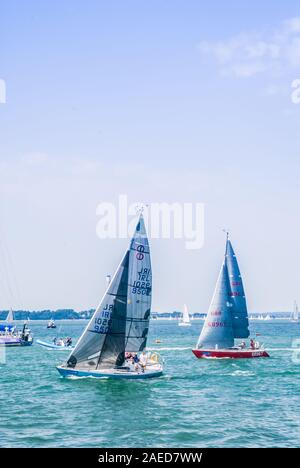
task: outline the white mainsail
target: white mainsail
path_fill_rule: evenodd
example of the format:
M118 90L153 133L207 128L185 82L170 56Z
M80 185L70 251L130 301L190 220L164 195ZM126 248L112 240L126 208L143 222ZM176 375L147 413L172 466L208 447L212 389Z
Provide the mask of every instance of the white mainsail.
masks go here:
M188 309L186 304L184 304L183 309L183 311L181 319L179 321L178 325L181 326L187 326L191 325Z
M14 320L14 316L12 308L11 308L8 313L6 320L7 323L12 323Z
M291 317L291 321L295 322L299 321L299 310L298 305L296 301L294 301L294 305L293 310Z

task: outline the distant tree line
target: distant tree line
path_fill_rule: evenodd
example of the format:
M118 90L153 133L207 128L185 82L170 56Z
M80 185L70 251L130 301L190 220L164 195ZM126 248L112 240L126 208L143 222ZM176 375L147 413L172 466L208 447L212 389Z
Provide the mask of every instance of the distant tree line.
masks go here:
M45 310L37 311L17 310L13 310L14 320L27 320L28 318L31 320L48 320L53 319L57 320L70 319L87 319L91 317L94 312L94 309L87 310L78 312L73 309L60 309L56 310ZM2 310L0 313L0 321L4 321L8 314L9 310Z

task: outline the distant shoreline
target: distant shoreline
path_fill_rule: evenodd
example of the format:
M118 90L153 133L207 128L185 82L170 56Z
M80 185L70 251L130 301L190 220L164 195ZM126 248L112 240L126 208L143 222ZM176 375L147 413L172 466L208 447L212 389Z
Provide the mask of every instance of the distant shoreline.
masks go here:
M81 320L89 320L95 311L94 309L77 312L72 309L61 309L54 311L47 310L41 311L27 311L19 310L13 311L14 321L21 321L23 322L28 320L36 322L46 322L52 319L56 321L67 321L71 322ZM290 319L292 312L249 312L249 320L262 321L285 319ZM160 313L156 312L152 312L151 317L153 321L163 321L168 320L173 321L177 321L182 317L182 313L177 311L172 312L166 312ZM206 318L206 313L195 313L190 315L191 320L202 321ZM5 310L0 311L0 322L5 322L9 311Z

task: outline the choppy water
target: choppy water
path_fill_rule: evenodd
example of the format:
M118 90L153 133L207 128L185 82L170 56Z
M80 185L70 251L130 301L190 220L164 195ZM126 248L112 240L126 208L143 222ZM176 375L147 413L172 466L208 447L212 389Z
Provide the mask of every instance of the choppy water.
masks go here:
M197 321L189 328L181 328L173 321L152 321L148 345L160 351L166 362L164 378L145 381L100 381L91 379L65 380L59 377L54 365L61 363L66 353L62 351L49 351L35 344L30 348L13 348L6 350L7 365L0 365L0 446L37 447L248 447L300 447L300 363L294 362L292 341L300 337L300 324L276 321L270 322L251 322L251 329L263 334L259 338L270 351L271 359L233 360L197 360L190 351L197 339L202 322ZM60 334L79 337L85 322L64 322ZM56 330L47 330L45 323L30 323L36 337L49 340L55 336ZM162 344L153 344L156 338L161 338Z

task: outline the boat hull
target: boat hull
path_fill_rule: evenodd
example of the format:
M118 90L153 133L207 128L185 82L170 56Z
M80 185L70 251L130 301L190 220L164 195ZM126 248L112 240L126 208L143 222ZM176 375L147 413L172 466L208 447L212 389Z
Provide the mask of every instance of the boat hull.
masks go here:
M21 339L15 338L15 339L13 338L9 339L5 337L0 337L0 347L12 347L27 346L31 346L33 343L33 341L25 341Z
M221 349L217 350L213 349L193 349L192 351L194 355L198 358L217 358L221 359L227 358L231 359L254 358L266 357L270 357L266 350L255 350L247 349L243 350L235 349Z
M138 373L134 371L129 371L127 372L110 369L98 371L91 371L76 369L69 368L61 366L56 366L57 369L61 376L67 378L74 377L83 378L90 377L100 379L125 379L136 380L154 378L159 377L163 374L163 370L161 366L157 366L157 369L147 370L146 368L145 372Z
M191 323L189 323L179 322L178 325L182 327L187 327L191 326Z

